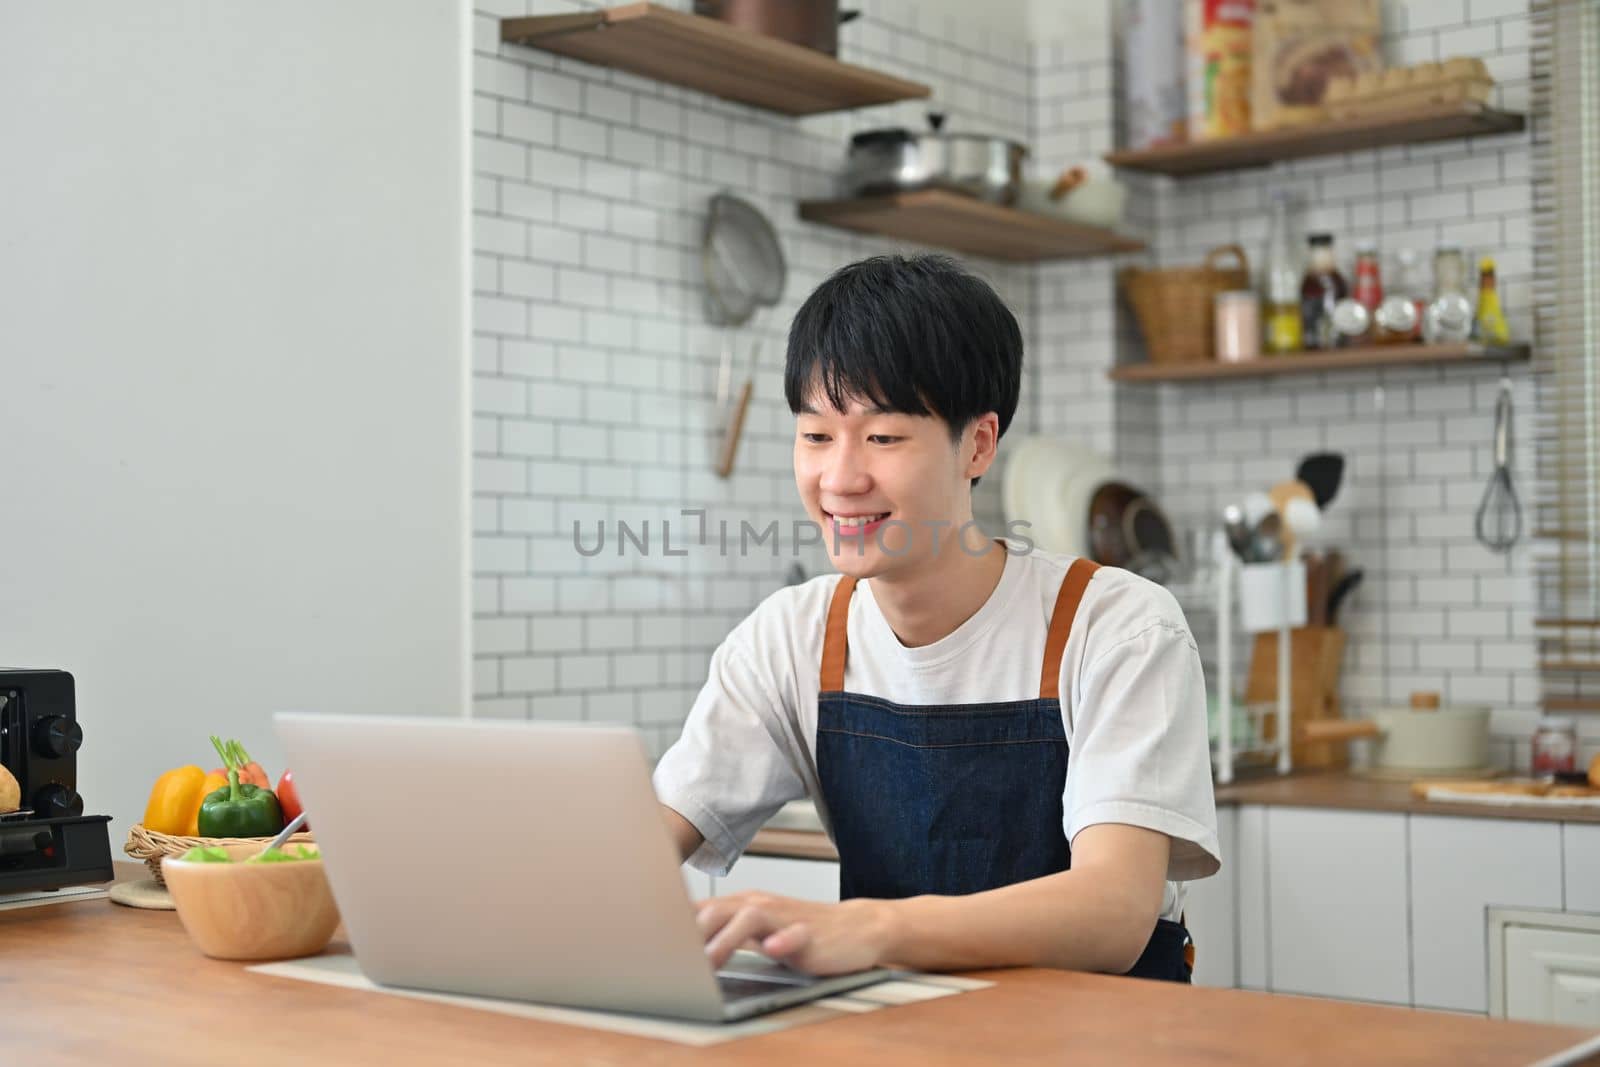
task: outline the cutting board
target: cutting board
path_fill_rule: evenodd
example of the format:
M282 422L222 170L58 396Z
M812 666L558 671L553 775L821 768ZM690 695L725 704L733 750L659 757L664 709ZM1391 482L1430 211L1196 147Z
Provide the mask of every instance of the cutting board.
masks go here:
M1346 634L1337 627L1307 626L1290 631L1290 699L1292 723L1301 725L1313 721L1343 718L1339 698L1339 679ZM1277 672L1277 632L1266 632L1255 636L1246 688L1246 702L1276 703L1278 691ZM1348 761L1348 741L1313 741L1295 740L1291 747L1291 759L1296 768L1332 768L1345 766ZM1276 715L1264 719L1264 733L1268 741L1276 739Z
M1546 779L1507 779L1486 780L1436 779L1415 781L1410 788L1411 794L1418 799L1439 801L1543 805L1553 807L1577 807L1600 806L1600 789L1584 785L1554 784Z

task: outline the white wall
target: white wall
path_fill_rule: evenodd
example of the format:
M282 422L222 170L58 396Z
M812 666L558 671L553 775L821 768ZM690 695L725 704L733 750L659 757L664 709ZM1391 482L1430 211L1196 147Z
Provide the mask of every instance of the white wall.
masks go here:
M158 772L188 761L215 766L206 735L238 736L274 775L283 768L267 717L272 709L461 713L465 691L465 15L455 0L250 3L186 0L149 5L93 0L64 5L37 0L0 9L0 502L0 666L53 666L74 672L85 740L78 773L88 812L113 814L112 844L119 846Z

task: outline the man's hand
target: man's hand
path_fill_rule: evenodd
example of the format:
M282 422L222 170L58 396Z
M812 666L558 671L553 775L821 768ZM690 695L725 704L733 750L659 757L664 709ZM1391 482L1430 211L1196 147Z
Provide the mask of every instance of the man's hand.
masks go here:
M698 905L697 920L706 941L706 952L714 968L722 967L736 949L748 946L799 970L816 975L842 974L869 968L881 963L892 940L893 902L860 898L836 904L815 903L761 892L745 892L707 899Z

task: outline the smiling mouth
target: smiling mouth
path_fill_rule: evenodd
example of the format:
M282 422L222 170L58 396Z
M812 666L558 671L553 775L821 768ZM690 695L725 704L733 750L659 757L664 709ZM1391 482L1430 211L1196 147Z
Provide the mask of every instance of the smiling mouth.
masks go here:
M883 513L849 516L842 516L824 512L837 535L844 537L863 536L877 530L884 521L888 519L891 513Z

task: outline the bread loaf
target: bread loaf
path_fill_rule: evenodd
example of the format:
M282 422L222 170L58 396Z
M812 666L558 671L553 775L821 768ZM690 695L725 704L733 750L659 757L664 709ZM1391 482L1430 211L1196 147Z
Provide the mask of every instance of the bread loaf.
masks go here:
M0 764L0 813L6 813L19 810L21 801L20 786L18 782L8 769Z

